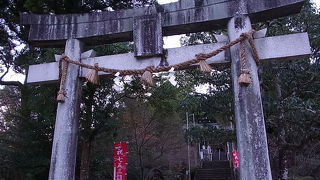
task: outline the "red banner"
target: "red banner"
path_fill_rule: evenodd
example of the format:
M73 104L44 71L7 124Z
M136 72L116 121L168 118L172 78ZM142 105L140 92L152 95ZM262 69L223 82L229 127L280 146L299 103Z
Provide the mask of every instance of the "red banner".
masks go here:
M114 144L114 180L126 180L126 175L127 159L127 155L128 151L127 147L128 143L126 142L117 142L115 143Z
M232 157L234 168L239 168L239 152L235 151L233 152L232 153Z

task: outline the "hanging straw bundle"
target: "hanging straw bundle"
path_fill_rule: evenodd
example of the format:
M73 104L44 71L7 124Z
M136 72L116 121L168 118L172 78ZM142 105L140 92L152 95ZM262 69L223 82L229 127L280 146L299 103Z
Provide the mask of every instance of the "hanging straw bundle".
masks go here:
M240 42L240 59L241 69L241 73L238 79L238 83L241 85L245 85L246 86L252 83L250 72L247 67L247 61L246 52L246 48L245 41L241 41L243 42Z
M65 100L65 96L66 94L64 86L65 84L67 74L68 66L69 63L68 62L64 62L62 58L60 61L61 65L61 74L60 87L58 93L57 100L59 103L63 103ZM67 57L62 57L65 58Z
M142 74L141 79L144 85L145 84L147 86L154 86L154 82L152 76L152 69L154 68L152 65L151 67L147 67L145 72Z
M99 84L98 68L98 63L96 63L94 64L95 68L90 70L86 75L87 76L85 76L88 81L94 84Z
M200 67L200 70L203 72L208 72L206 73L212 72L213 69L212 68L205 60L201 60L199 63Z
M241 85L248 85L252 82L250 72L248 69L243 69L245 70L240 70L242 71L238 79L238 83Z
M197 59L198 61L199 59L199 63L200 69L202 72L211 72L213 70L211 66L206 62L206 59L211 58L206 54L200 53L195 55Z

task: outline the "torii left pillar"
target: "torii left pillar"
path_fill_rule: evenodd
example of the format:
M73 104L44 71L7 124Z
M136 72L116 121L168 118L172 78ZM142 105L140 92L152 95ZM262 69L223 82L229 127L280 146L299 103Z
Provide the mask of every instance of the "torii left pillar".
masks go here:
M81 93L81 81L79 78L79 71L80 69L78 65L69 64L68 71L65 83L65 89L66 95L64 103L58 103L55 126L50 168L49 176L49 180L75 180L75 173L76 157L77 147L79 120L80 101ZM76 61L80 61L83 48L83 43L76 39L68 39L66 42L65 51L65 55L71 59Z

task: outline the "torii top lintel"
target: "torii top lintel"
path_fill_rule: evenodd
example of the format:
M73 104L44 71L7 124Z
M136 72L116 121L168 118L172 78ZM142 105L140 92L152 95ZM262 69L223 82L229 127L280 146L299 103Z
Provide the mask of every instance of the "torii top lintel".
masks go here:
M90 45L95 45L113 42L128 41L132 41L133 37L134 23L134 18L138 18L142 16L160 14L161 18L162 33L166 36L194 32L204 31L222 28L226 27L228 20L239 13L238 3L245 2L245 13L251 18L252 22L259 22L285 16L299 12L305 0L212 0L181 0L178 2L161 5L157 5L146 7L129 9L125 10L96 12L81 14L45 15L27 14L25 13L21 14L21 24L30 25L29 40L32 45L40 47L64 47L66 39L73 38L80 39Z

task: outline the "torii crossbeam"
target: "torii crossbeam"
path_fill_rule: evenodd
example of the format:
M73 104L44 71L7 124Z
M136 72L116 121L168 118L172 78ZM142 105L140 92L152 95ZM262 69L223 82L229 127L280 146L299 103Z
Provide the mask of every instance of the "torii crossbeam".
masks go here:
M259 56L262 62L273 60L290 60L305 58L309 56L310 52L309 42L307 33L298 33L295 34L271 37L266 37L255 39L254 41L258 50ZM102 67L125 70L126 69L143 69L150 66L158 67L164 59L161 57L152 57L142 60L134 56L134 53L119 54L113 55L94 57L87 57L87 52L81 54L81 62L86 64L93 65L97 63ZM218 42L218 43L172 48L167 49L166 62L171 65L177 64L194 58L195 54L204 53L208 53L211 51L220 48L228 42ZM27 83L46 83L57 82L59 79L59 62L53 62L49 63L46 63L29 66L29 73L27 79ZM225 51L207 60L208 64L229 64L232 62ZM81 68L79 77L85 77L89 70L85 68ZM99 75L103 76L108 74L99 71ZM299 41L300 47L296 48L296 42ZM58 61L62 56L57 56L55 61ZM46 69L46 71L36 71L40 69Z
M143 68L151 65L158 66L164 55L162 39L162 35L171 35L211 30L228 27L229 40L232 41L239 37L241 33L251 31L251 21L258 22L285 16L299 12L305 0L181 0L175 3L116 11L108 11L83 14L48 15L21 14L21 23L30 27L29 41L32 45L40 47L65 47L65 55L74 60L89 64L98 62L100 66L112 68L136 69ZM229 53L224 52L208 60L209 64L220 63L230 63L231 65L234 94L235 114L238 149L240 153L240 180L272 180L269 160L267 142L257 69L249 49L247 51L248 67L252 77L252 83L248 86L240 86L237 82L240 70L239 44L230 48ZM49 178L51 180L67 180L74 179L74 173L77 143L79 101L81 90L80 77L83 77L87 70L71 64L68 69L68 73L65 85L67 96L65 102L58 104ZM255 39L255 43L262 61L278 59L280 60L301 58L310 55L310 44L306 33L297 34ZM92 45L133 40L135 45L135 52L110 56L94 57L87 52L83 53L82 49L84 44ZM168 49L167 61L170 65L191 59L198 53L206 53L222 46L227 42L220 42L213 44ZM58 62L30 66L27 83L54 82L58 80ZM297 46L295 42L300 42Z
M123 41L133 41L134 20L149 15L159 14L162 17L158 23L161 25L164 36L203 31L225 28L228 22L235 14L239 13L239 7L242 2L241 0L181 0L178 2L153 6L115 11L108 11L79 14L45 15L23 14L21 17L21 24L30 25L29 41L33 44L40 47L64 47L66 39L73 38L78 39L89 45L96 45L102 43L107 43ZM245 4L247 10L247 14L253 22L259 22L285 16L299 12L305 0L247 0Z

